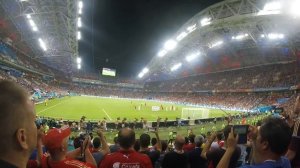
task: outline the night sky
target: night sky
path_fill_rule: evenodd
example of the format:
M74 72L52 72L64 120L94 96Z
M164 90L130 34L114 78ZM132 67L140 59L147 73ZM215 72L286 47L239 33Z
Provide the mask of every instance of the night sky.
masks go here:
M97 72L104 67L117 69L117 75L123 78L131 78L136 77L138 73L142 70L157 53L163 45L163 43L175 34L181 26L193 16L205 8L222 0L84 0L83 18L82 39L79 43L79 54L83 59L83 67L82 71L90 73ZM94 32L92 29L94 24ZM93 50L93 43L94 45L94 53Z

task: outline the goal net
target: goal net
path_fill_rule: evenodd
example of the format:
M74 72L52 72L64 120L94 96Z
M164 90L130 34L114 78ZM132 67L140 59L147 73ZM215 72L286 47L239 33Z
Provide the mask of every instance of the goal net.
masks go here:
M205 108L182 108L181 118L184 119L198 119L209 118L209 114L210 110Z

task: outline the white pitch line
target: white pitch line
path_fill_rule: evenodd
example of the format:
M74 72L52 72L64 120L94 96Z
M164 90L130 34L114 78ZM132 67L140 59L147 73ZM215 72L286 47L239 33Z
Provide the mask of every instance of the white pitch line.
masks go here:
M64 102L61 102L57 104L43 110L38 112L37 114L39 114L50 109L55 107L63 103Z
M102 110L106 115L109 119L110 120L112 120L110 116L108 114L103 108Z

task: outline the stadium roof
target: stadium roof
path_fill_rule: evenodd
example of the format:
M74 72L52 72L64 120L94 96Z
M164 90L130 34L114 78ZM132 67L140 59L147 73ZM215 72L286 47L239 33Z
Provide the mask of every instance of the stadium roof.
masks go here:
M78 15L77 13L78 9L78 0L4 0L0 0L0 5L3 10L5 15L5 19L12 23L17 30L18 38L14 39L14 45L21 50L23 49L24 42L30 49L29 53L25 51L30 57L48 65L54 68L59 69L67 73L71 72L72 65L75 67L76 57L78 54L78 43L76 38L77 32L77 24L76 20Z
M178 76L177 69L190 70L183 75L191 75L199 73L194 71L200 66L204 67L207 66L207 62L214 62L211 60L213 55L235 57L241 59L240 51L246 51L245 55L250 56L256 56L251 59L265 59L258 57L262 55L260 48L279 48L285 50L289 54L295 54L300 45L300 14L296 10L290 9L299 4L299 0L280 1L258 0L226 0L209 7L197 14L184 24L178 32L166 42L162 48L146 67L148 72L144 74L142 69L138 77L147 80L155 79L163 74L165 75ZM283 60L282 58L278 59L274 58L274 62ZM240 61L235 64L241 66ZM195 63L198 61L203 63Z

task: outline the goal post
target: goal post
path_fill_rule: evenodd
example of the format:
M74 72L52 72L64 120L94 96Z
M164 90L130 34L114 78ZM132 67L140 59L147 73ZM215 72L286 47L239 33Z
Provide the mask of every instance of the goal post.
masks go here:
M210 110L206 108L182 108L181 118L184 119L202 119L209 118L209 114Z

